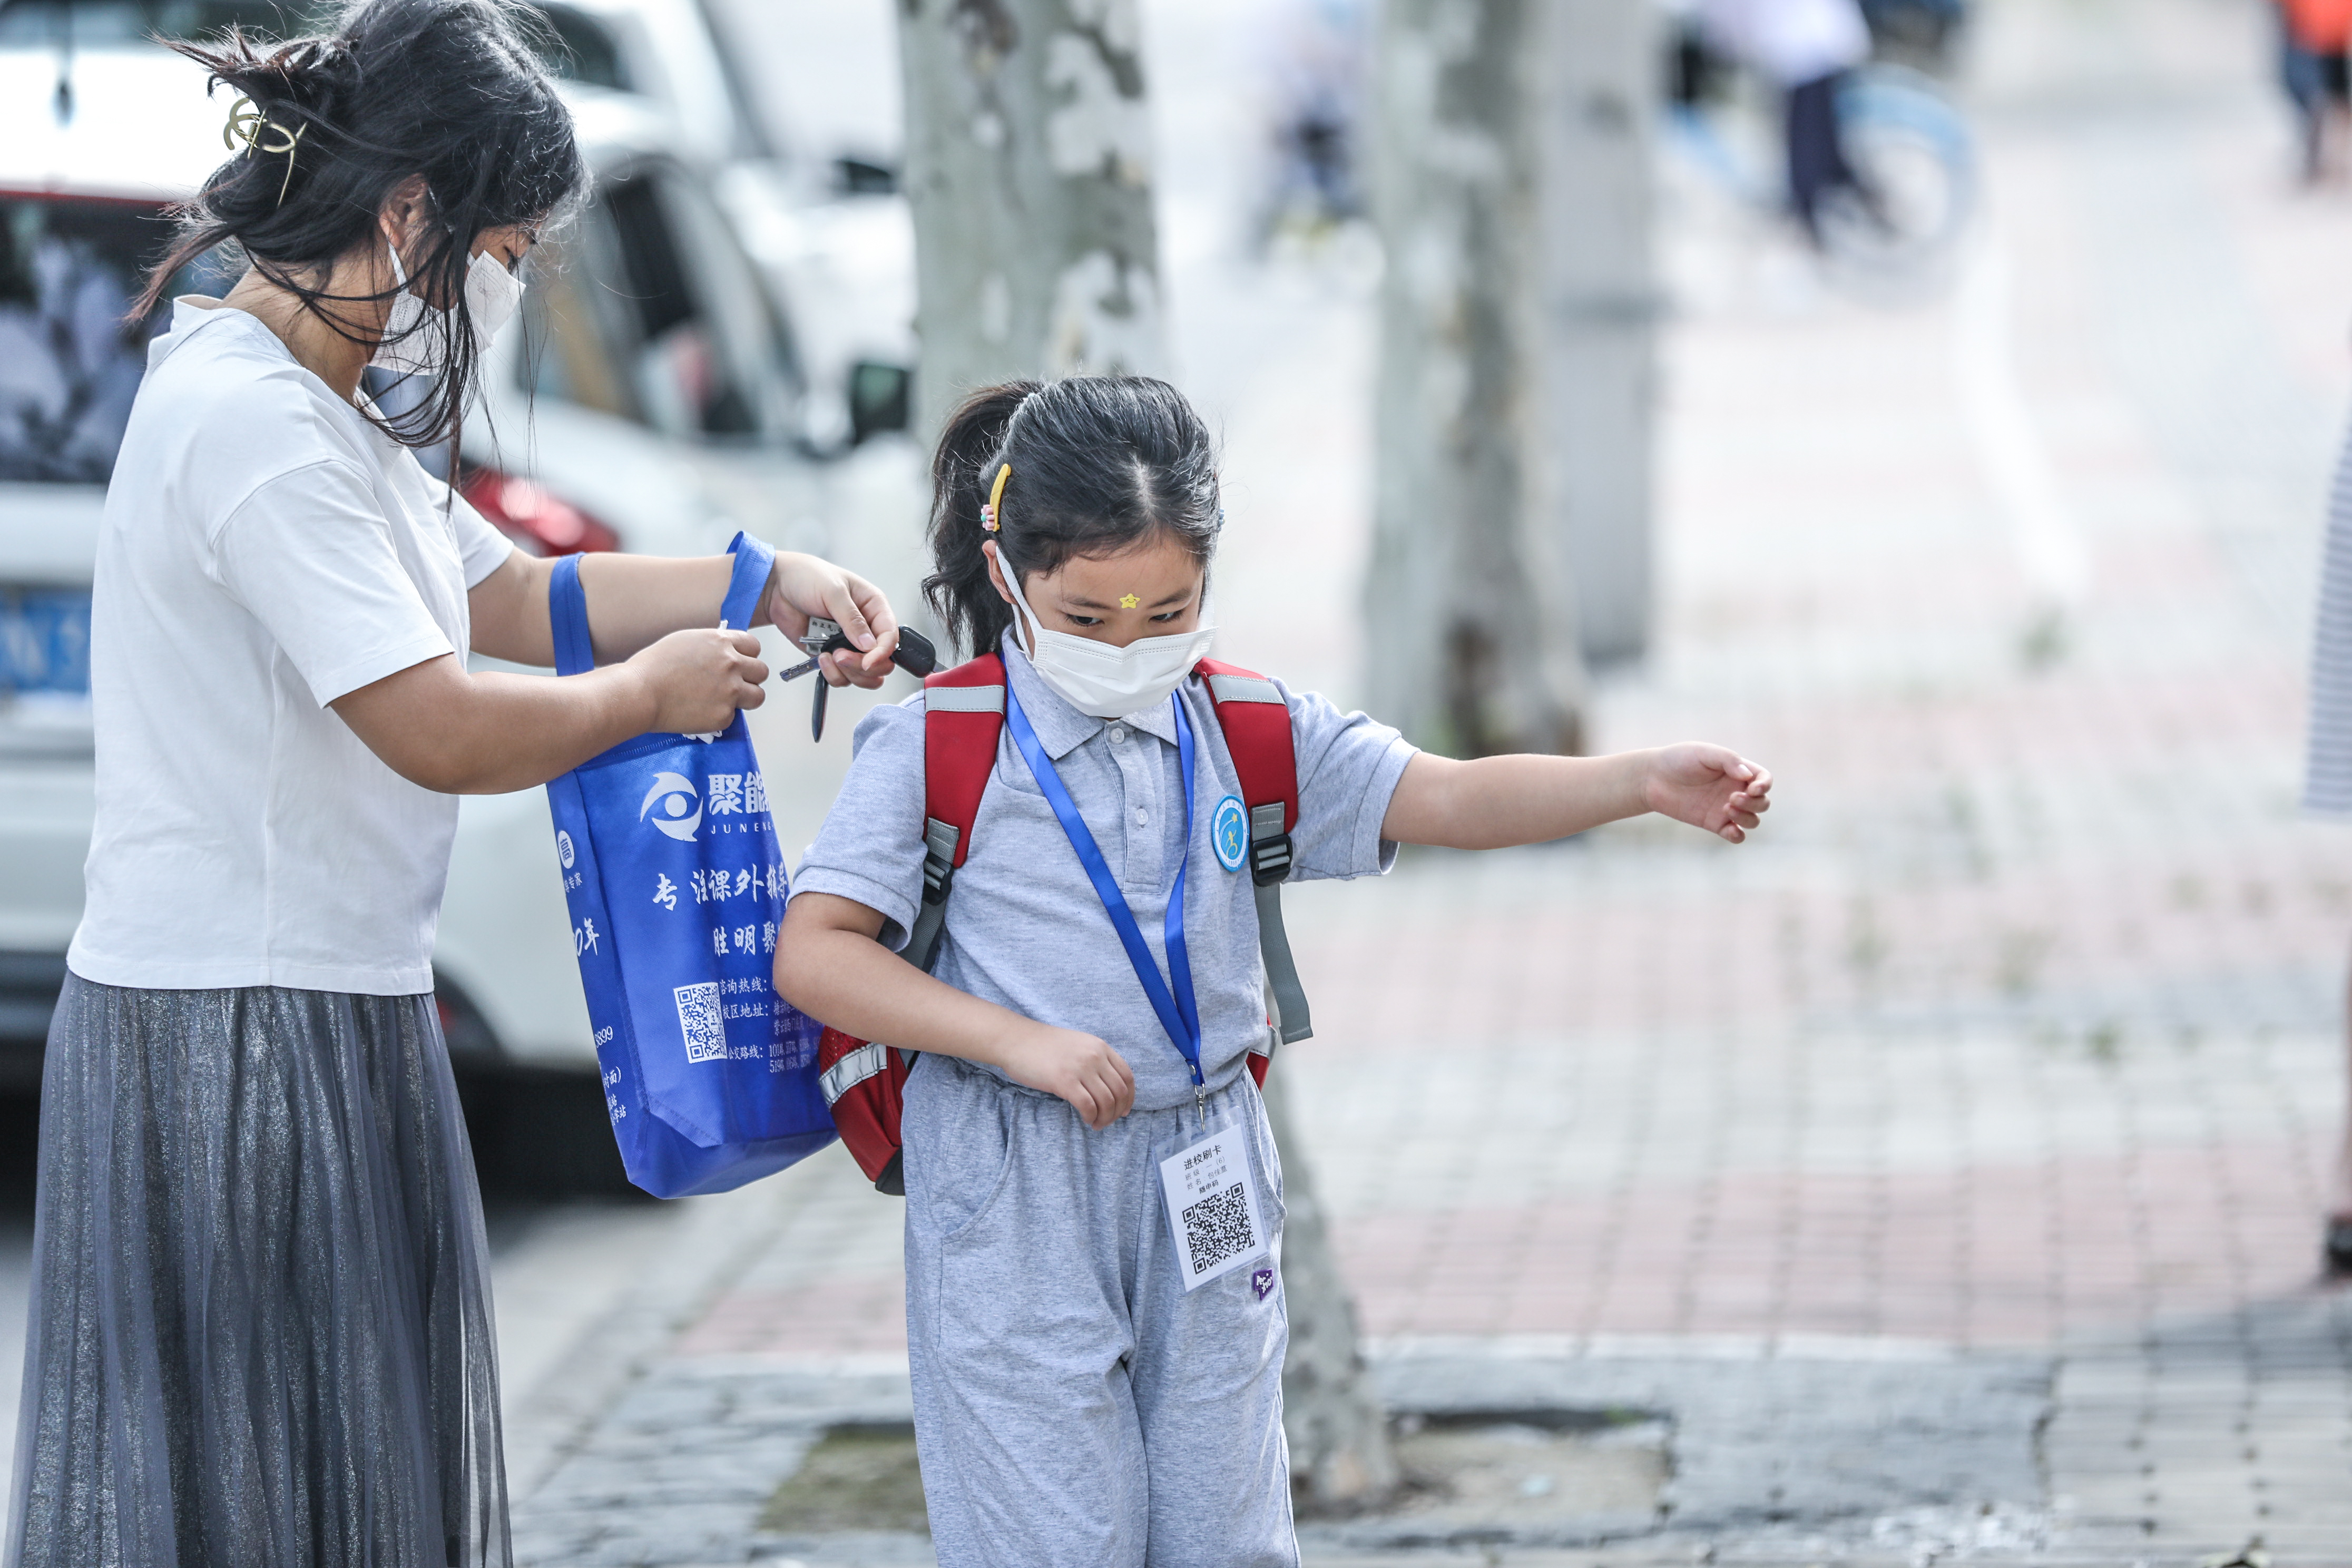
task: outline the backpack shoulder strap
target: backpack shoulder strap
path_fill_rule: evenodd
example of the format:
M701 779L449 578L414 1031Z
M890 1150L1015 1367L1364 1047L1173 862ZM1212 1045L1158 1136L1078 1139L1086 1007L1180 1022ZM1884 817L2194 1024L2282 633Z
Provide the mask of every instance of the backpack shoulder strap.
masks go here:
M1286 939L1279 901L1280 886L1293 866L1291 831L1298 821L1299 799L1294 735L1288 709L1275 681L1228 662L1203 659L1193 671L1207 682L1213 704L1242 786L1250 831L1249 858L1260 925L1260 947L1272 1004L1270 1023L1285 1044L1311 1037L1311 1016Z
M925 733L926 791L922 903L905 952L909 961L928 970L935 955L953 874L968 857L972 825L995 761L1005 711L1003 664L1000 656L991 653L926 678Z

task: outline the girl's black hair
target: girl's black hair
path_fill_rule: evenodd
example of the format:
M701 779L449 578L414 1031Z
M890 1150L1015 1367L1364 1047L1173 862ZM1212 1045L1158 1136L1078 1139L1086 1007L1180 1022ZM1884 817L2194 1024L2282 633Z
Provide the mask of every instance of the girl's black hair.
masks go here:
M1072 556L1107 556L1163 533L1178 540L1205 567L1213 552L1222 521L1213 439L1182 394L1162 380L1134 376L1078 376L1049 383L1014 382L977 391L947 419L932 464L934 500L929 531L935 572L922 584L926 599L957 642L976 653L994 650L1014 615L992 583L982 544L993 538L1003 567L1024 584L1031 574L1053 572ZM1002 465L1013 469L1003 494L998 531L984 531L981 513Z
M488 229L543 225L583 185L585 170L569 114L529 42L535 15L515 0L352 0L329 34L271 47L234 29L217 42L171 41L171 47L210 69L210 82L253 100L255 145L223 163L180 214L176 243L150 271L132 319L143 320L157 308L175 272L217 247L228 247L351 342L375 341L347 307L392 300L396 292L339 296L320 287L330 266L355 251L383 245L377 216L404 180L422 175L434 222L420 253L404 259L432 310L415 331L442 335L442 370L426 397L378 425L403 445L425 447L452 438L477 387L478 369L463 283L474 238Z

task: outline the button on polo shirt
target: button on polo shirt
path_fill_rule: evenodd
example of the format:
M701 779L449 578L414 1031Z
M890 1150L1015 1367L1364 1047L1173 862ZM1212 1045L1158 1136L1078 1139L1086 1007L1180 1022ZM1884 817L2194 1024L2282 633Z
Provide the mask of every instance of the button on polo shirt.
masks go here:
M1138 1108L1164 1109L1191 1101L1190 1071L1156 1016L1092 884L1007 729L971 831L971 850L951 888L934 973L945 983L1036 1020L1096 1035L1120 1051L1136 1072ZM1003 656L1015 695L1118 880L1156 962L1166 973L1160 943L1168 890L1185 848L1183 792L1172 710L1166 704L1109 722L1083 714L1052 691L1009 641ZM830 815L793 878L794 897L818 891L853 900L883 915L885 942L901 949L920 900L924 792L922 695L870 711L856 729L854 762ZM1216 804L1240 785L1204 683L1189 679L1177 690L1194 733L1196 771L1184 925L1202 1031L1202 1070L1212 1090L1232 1081L1265 1026L1253 882L1219 864L1210 837ZM1292 879L1342 879L1387 871L1396 850L1378 834L1391 795L1414 750L1391 729L1276 682L1290 710L1301 794Z

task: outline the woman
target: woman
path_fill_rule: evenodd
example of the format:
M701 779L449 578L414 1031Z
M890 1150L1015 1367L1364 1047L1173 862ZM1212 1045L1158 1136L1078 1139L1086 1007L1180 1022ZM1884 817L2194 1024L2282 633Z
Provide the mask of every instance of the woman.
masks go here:
M755 639L714 626L731 561L595 557L583 571L604 667L569 680L468 672L461 650L550 664L547 563L522 556L418 465L412 448L449 438L474 387L480 348L513 310L534 237L580 190L583 172L567 114L519 32L510 0L362 0L331 36L261 54L240 39L185 50L244 99L229 127L248 147L214 174L141 304L152 309L181 266L230 245L250 266L224 300L178 300L131 416L102 523L92 620L98 802L84 916L47 1047L33 1302L7 1563L436 1568L509 1561L492 1331L478 1197L431 997L430 952L457 811L454 794L525 789L644 731L711 731L762 698ZM897 631L887 605L866 583L807 556L780 555L762 616L797 632L813 612L841 621L862 652L826 659L827 679L878 685ZM431 374L432 393L393 421L358 393L369 363Z

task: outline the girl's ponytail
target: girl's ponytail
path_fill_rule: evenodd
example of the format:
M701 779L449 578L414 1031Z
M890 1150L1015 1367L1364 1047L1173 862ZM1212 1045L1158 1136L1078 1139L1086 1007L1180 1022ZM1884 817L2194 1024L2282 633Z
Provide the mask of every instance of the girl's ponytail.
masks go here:
M1012 610L994 588L982 544L992 536L982 526L982 513L1014 415L1041 384L1024 380L984 388L970 395L947 420L931 466L935 494L929 531L935 571L921 585L927 602L957 643L975 653L993 650L1012 619Z

